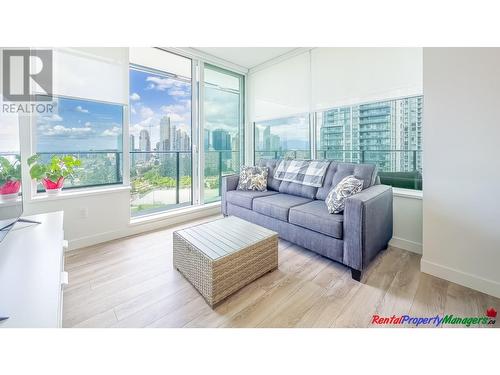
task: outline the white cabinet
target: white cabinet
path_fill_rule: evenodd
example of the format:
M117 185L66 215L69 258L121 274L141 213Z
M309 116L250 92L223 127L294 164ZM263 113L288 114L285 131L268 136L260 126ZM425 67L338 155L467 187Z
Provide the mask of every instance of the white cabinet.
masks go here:
M63 211L25 217L42 223L40 224L17 223L14 228L0 244L0 316L9 316L8 320L0 321L0 328L7 327L61 327L62 321L62 289L68 282L68 275L64 270L64 247L68 243L64 242L63 224Z

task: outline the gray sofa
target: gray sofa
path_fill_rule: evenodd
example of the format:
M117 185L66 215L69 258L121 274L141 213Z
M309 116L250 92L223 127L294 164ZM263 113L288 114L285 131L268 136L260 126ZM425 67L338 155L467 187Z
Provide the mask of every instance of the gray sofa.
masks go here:
M369 164L358 164L331 162L325 175L323 186L319 188L273 179L274 172L279 160L261 160L257 165L269 167L268 190L264 192L236 190L238 183L239 175L225 176L222 181L222 214L233 215L278 232L280 237L350 267L353 279L360 281L363 271L378 252L386 248L392 236L393 221L392 196L392 188L379 183L376 166ZM346 200L344 212L340 214L329 214L324 200L331 188L346 176L351 174L364 181L364 190Z

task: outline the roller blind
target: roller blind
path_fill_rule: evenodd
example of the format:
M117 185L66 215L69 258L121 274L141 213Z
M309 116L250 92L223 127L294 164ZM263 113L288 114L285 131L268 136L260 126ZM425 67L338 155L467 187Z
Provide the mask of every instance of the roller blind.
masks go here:
M284 117L309 112L309 107L310 81L309 79L310 67L309 53L307 52L286 60L251 74L249 77L249 99L254 121Z
M320 110L340 106L414 95L421 95L423 91L422 63L422 48L316 48L311 51L311 67L312 87L311 104L312 110Z
M162 50L156 48L146 47L142 47L140 48L130 48L130 63L133 64L159 70L168 73L182 77L191 78L191 60L187 58Z
M57 48L53 49L53 94L57 96L63 96L123 104L128 104L128 48Z

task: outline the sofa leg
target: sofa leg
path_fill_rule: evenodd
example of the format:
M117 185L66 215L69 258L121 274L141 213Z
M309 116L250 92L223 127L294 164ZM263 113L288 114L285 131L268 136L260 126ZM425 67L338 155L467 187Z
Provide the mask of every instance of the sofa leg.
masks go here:
M359 282L360 281L362 276L362 272L359 270L351 269L351 273L352 279L353 279Z

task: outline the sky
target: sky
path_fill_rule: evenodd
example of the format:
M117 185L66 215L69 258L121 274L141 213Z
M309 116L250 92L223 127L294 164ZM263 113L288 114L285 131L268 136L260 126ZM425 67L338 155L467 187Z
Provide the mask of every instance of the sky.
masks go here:
M47 113L37 117L37 152L66 152L108 150L120 150L123 118L123 106L111 104L75 99L54 98L55 107L52 113Z
M190 80L178 79L165 75L161 75L134 69L130 69L130 134L135 136L137 146L140 131L146 129L150 133L151 143L153 149L159 140L159 126L161 118L165 116L170 117L170 123L178 128L183 129L191 137L191 85Z

